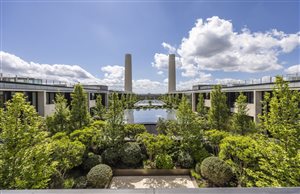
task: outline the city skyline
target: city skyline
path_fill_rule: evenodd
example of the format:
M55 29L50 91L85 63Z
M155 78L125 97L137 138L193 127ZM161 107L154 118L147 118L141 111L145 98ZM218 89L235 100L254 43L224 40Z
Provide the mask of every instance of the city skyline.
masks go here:
M133 91L139 93L162 93L167 92L167 76L168 54L176 54L177 89L191 89L192 85L203 83L224 83L237 80L254 79L281 74L296 73L300 71L299 48L300 43L299 20L299 2L295 1L284 2L280 1L248 2L228 1L224 3L203 1L185 3L181 2L168 2L148 1L144 2L130 1L121 2L93 1L86 3L78 1L51 2L47 1L1 1L1 68L3 73L16 74L66 81L79 81L83 83L90 83L95 82L107 85L112 89L124 89L124 57L126 53L132 54L133 82Z

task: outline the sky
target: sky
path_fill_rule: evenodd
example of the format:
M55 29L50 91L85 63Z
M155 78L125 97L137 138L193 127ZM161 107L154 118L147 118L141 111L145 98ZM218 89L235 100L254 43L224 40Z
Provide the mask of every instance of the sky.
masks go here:
M226 1L215 0L211 1L99 1L67 1L1 0L1 47L0 52L1 72L5 75L12 75L25 76L61 81L108 85L110 89L123 90L124 80L124 62L126 53L132 54L133 78L133 91L139 93L167 93L167 73L168 53L176 54L177 90L190 89L196 84L233 83L254 79L268 80L270 76L300 73L300 1L287 0L243 1L232 0Z

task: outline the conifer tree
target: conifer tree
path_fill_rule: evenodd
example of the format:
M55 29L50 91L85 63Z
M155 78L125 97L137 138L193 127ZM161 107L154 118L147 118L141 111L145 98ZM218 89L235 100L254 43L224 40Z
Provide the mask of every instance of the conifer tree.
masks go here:
M58 132L65 132L69 133L70 131L70 112L69 108L67 104L67 101L62 94L57 94L55 100L55 111L53 115L52 116L48 116L46 120L47 122L47 126L50 132L54 134Z
M88 106L87 94L84 90L82 86L83 85L77 84L74 86L74 90L72 94L71 95L72 99L71 104L71 120L72 124L74 127L74 129L79 129L89 124L90 120L90 116L88 108Z
M207 112L206 108L204 104L204 99L203 94L199 94L197 107L197 111L199 115L203 117L205 116Z
M104 118L104 117L106 110L105 106L102 103L102 97L101 95L97 95L96 101L96 105L94 109L93 110L94 115L99 117L100 120L103 120Z
M247 105L247 97L242 93L241 92L237 99L235 105L235 107L237 110L236 114L235 112L232 119L232 127L234 131L235 132L243 135L254 130L254 124L251 119L247 114L248 110Z
M221 85L216 85L218 86L214 86L214 88L211 93L211 106L209 110L208 119L210 125L212 129L225 130L227 129L229 117L229 109L227 103L226 104L227 99L226 95L221 91Z

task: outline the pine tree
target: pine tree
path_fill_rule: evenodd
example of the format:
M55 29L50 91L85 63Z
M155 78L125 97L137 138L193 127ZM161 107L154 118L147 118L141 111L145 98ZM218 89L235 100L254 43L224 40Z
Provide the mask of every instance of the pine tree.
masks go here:
M51 160L51 156L52 152L49 145L47 136L49 135L45 130L42 119L38 114L33 106L30 105L26 100L24 94L20 93L16 93L11 100L6 103L6 110L1 110L0 139L0 188L11 189L34 189L47 188L48 185L55 168L55 164Z
M106 110L105 106L102 103L102 97L101 95L97 95L96 101L96 105L94 109L93 110L94 115L99 117L100 120L103 120L104 118L104 117Z
M247 97L242 93L241 92L237 99L235 105L235 107L237 110L236 114L235 112L232 119L232 125L234 132L238 133L243 135L254 130L254 124L251 119L247 114L248 110L247 105Z
M47 122L47 126L49 131L54 134L58 132L65 132L69 133L70 131L70 112L69 108L67 104L67 101L62 94L57 94L55 100L55 111L53 115L52 116L48 116L46 120Z
M199 115L203 117L205 116L207 112L206 108L204 104L204 99L203 94L199 94L197 107L197 111Z
M74 86L74 90L72 94L71 95L72 99L71 104L71 120L72 124L74 127L74 129L79 129L83 127L88 125L90 121L90 116L89 112L88 107L87 93L84 90L82 86L83 85L78 84Z
M109 107L107 112L106 117L108 125L106 129L107 137L108 137L110 142L109 144L115 145L117 143L124 140L124 127L123 123L124 117L124 112L121 100L120 101L117 93L112 93L110 97Z
M227 103L226 104L227 99L226 95L221 91L221 86L219 85L215 86L212 92L211 93L211 105L208 116L208 120L210 125L212 129L225 130L227 129L229 117L229 109Z

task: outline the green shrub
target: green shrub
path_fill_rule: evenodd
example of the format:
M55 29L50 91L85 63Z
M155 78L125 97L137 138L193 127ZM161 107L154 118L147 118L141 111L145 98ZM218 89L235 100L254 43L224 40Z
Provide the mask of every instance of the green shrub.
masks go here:
M204 159L202 163L201 164L201 175L212 183L217 186L223 186L230 181L230 180L233 176L233 173L231 167L222 160L217 157L209 157L205 159Z
M81 176L75 179L75 188L78 189L83 189L87 187L87 180L86 176Z
M193 159L189 153L181 151L178 156L178 157L177 161L180 166L184 168L192 168L194 163Z
M138 143L134 142L127 142L129 143L125 143L123 146L121 154L121 159L124 164L128 165L132 165L134 166L140 163L142 158L141 149Z
M174 162L173 164L172 157L170 155L166 154L160 154L156 156L155 159L156 167L159 169L172 169L174 166Z
M111 147L107 149L102 153L102 155L103 163L108 164L110 166L116 166L119 162L120 161L120 157L119 148L117 147Z
M103 164L99 164L91 169L87 175L87 181L88 185L92 187L93 188L105 188L105 187L109 182L111 179L113 174L112 173L112 169L107 165Z
M73 178L67 178L69 179L65 179L63 183L63 188L65 189L69 189L73 188L73 187L75 184L75 182Z
M200 163L206 158L212 155L203 147L198 151L194 152L193 155L194 160L198 163Z
M201 174L201 162L198 162L195 167L195 172L199 174Z
M87 157L84 161L82 165L83 169L87 171L88 171L93 167L97 165L102 163L102 157L99 155L93 154L95 153L90 152Z
M125 127L125 136L131 138L131 139L135 138L136 135L146 132L146 129L144 125L140 124L127 124L123 127Z

